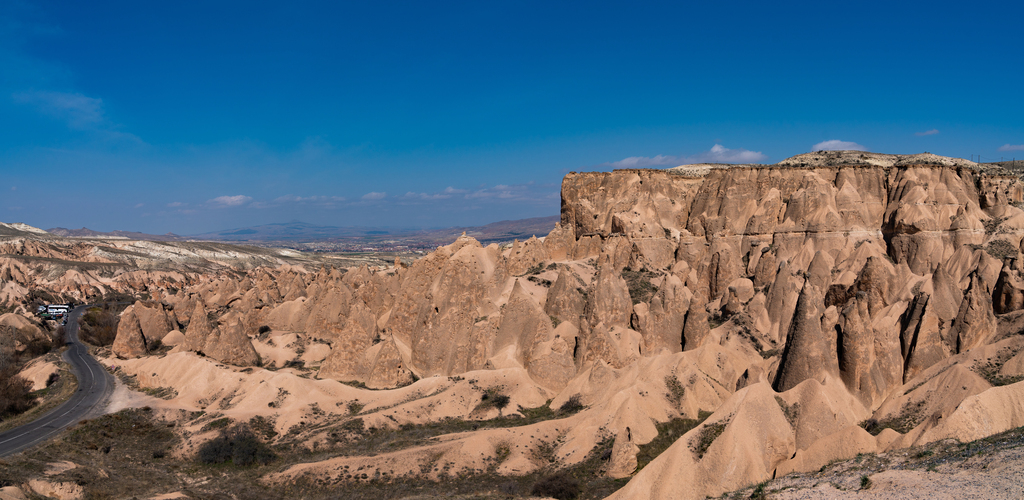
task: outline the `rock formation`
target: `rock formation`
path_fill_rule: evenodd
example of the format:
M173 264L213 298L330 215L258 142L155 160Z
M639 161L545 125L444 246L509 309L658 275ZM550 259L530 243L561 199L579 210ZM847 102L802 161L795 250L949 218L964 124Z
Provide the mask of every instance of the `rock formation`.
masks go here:
M1024 233L1024 184L1011 173L962 160L928 155L898 156L856 152L820 152L794 157L774 165L692 165L664 170L636 169L566 175L562 185L561 223L546 237L486 246L466 235L409 263L384 268L275 265L188 277L186 284L139 275L127 281L159 292L154 303L136 303L123 315L113 351L144 370L147 339L186 324L184 340L172 355L198 363L195 352L238 367L257 364L260 354L288 352L289 369L269 375L257 368L255 377L294 376L324 392L356 390L331 380L395 391L360 392L378 405L360 418L380 428L452 418L489 418L550 404L551 410L573 398L587 409L518 431L497 429L443 438L451 446L436 452L470 469L483 467L478 450L494 450L501 437L520 440L501 473L519 473L540 467L526 451L541 428L556 439L557 456L566 464L581 463L599 443L610 443L605 474L633 478L614 498L710 497L791 471L813 470L835 459L952 437L978 437L1024 423L1021 412L988 413L1020 402L1020 382L997 388L989 379L1024 376L1024 279L1021 268ZM656 422L707 416L712 415L636 474L638 450L657 436ZM357 458L333 458L333 462L292 468L280 475L332 474ZM0 279L20 285L33 271L18 262L0 260ZM504 409L481 407L481 392L501 387L513 395ZM46 254L55 248L22 241L6 250ZM108 282L82 278L82 286L109 286ZM272 398L246 407L252 409L280 403ZM316 356L295 346L319 348ZM878 421L891 427L878 433Z

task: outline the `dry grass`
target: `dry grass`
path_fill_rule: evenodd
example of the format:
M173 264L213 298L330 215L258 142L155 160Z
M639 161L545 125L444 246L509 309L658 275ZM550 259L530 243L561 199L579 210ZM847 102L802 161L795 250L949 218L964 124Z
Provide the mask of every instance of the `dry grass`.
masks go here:
M2 432L33 421L66 401L74 394L78 387L77 379L67 368L66 363L60 362L59 378L51 386L29 394L36 398L34 406L25 412L4 418L0 425L0 432Z
M639 446L639 451L637 454L637 471L642 469L666 450L681 437L688 432L702 423L711 414L706 412L701 412L697 419L678 418L662 423L656 423L658 434L655 438L648 443Z
M1024 380L1023 376L1014 376L1000 375L999 372L1007 361L1017 354L1018 350L1010 348L1004 348L997 353L994 357L987 360L983 363L979 360L973 367L973 371L984 378L991 384L996 387L1012 384Z
M909 403L901 409L900 414L884 420L868 419L859 425L871 434L877 436L883 429L890 428L904 435L923 421L923 417L920 412L924 405L924 401L918 401L917 403L911 404Z
M704 426L698 434L695 439L691 441L690 448L698 460L701 459L713 443L724 431L728 423L727 421L718 421Z
M799 403L794 403L793 405L789 405L780 397L776 395L775 399L790 425L795 427L799 414Z

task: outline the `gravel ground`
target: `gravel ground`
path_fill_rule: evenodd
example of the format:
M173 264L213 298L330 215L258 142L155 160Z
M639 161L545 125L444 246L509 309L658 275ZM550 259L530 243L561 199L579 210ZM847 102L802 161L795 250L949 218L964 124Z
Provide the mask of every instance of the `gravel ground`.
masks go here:
M851 460L833 463L814 473L792 474L763 484L764 498L783 500L836 499L910 499L933 500L958 499L1024 499L1024 428L1018 428L996 436L965 444L948 441L922 447L878 454L863 455ZM730 498L758 498L753 487L726 495Z

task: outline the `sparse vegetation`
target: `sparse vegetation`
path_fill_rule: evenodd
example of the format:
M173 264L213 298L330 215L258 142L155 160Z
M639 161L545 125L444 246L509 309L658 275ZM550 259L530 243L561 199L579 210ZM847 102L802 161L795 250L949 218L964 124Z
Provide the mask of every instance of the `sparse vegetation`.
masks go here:
M549 288L551 287L553 283L551 280L540 278L536 276L530 276L527 280L536 283L544 287Z
M274 422L269 418L261 415L257 415L249 420L248 427L255 433L267 441L271 440L279 434L275 429Z
M567 473L560 472L544 478L537 482L531 490L531 494L535 496L546 497L552 497L558 500L572 500L578 498L582 490L579 481Z
M676 410L679 410L682 402L685 396L685 388L675 374L665 377L664 381L668 390L666 397Z
M209 422L202 428L203 432L211 430L226 428L231 422L230 418L224 417L222 418L216 419Z
M633 305L643 302L649 302L658 289L651 281L652 278L656 278L660 276L659 274L648 270L644 268L639 271L634 271L627 269L623 269L621 276L626 282Z
M707 320L709 329L713 330L719 327L725 323L726 319L719 314L715 314L717 315L709 316Z
M751 494L748 498L755 500L765 500L768 498L766 490L767 489L768 481L765 481L760 483L756 486Z
M558 442L542 441L532 450L532 458L536 461L540 463L542 467L550 467L555 465L558 463L557 450Z
M50 340L37 338L27 338L20 337L15 329L4 325L0 325L0 422L31 409L38 394L31 392L32 383L19 374L27 362L50 352L55 346ZM15 349L16 342L21 344L21 349ZM56 380L50 379L47 387Z
M80 332L79 338L83 341L96 346L108 346L112 344L116 336L119 320L119 314L114 307L108 304L104 304L103 306L91 307L79 318Z
M530 267L526 272L518 276L531 276L539 274L545 271L545 265L541 262Z
M357 415L361 412L365 405L357 401L353 401L348 403L347 408L350 415Z
M587 407L582 402L581 395L577 393L571 396L559 407L558 411L560 415L564 416L577 413Z
M511 444L507 441L501 441L495 445L494 452L494 459L490 467L492 471L509 458L511 454Z
M1022 376L1000 374L1001 369L1006 362L1017 354L1020 350L1011 348L1004 348L991 358L982 362L976 362L973 367L973 371L985 379L991 384L996 387L1012 384L1024 380Z
M991 240L985 247L985 251L991 256L995 258L1000 259L1017 255L1018 249L1009 242L1005 240Z
M986 234L989 235L995 234L998 228L1007 218L1005 217L993 217L982 221Z
M498 409L500 414L503 410L511 402L510 397L502 393L502 388L498 387L490 387L482 394L480 402L472 412L484 411L487 409L492 407Z
M724 431L727 425L728 421L719 421L705 425L691 443L689 447L699 461L701 459L713 443Z
M682 418L678 418L665 422L655 424L658 432L656 437L648 443L639 446L639 451L637 455L637 471L641 470L685 434L702 423L710 414L702 412L697 419Z
M792 405L787 404L781 397L775 395L775 399L790 425L795 427L799 416L799 403L795 403Z
M20 412L0 412L0 432L10 429L29 422L47 413L61 404L71 397L77 388L77 379L73 374L63 368L64 364L59 362L62 368L50 376L46 387L37 391L29 392L30 407ZM31 390L31 383L27 386ZM0 386L4 382L0 380Z
M557 328L558 326L561 322L561 320L556 317L552 315L549 315L550 321L551 319L552 328Z
M12 363L0 370L0 421L12 415L18 414L28 410L32 406L34 399L30 394L32 383L19 375L18 374L20 367Z
M883 420L869 419L861 423L860 426L873 435L877 435L887 428L890 428L902 434L905 434L920 424L923 419L920 413L924 404L923 400L919 402L905 406L899 415Z
M235 466L245 467L257 464L266 465L276 460L276 455L250 432L246 430L237 430L233 432L225 432L220 436L204 443L200 448L197 454L197 460L204 464L220 464L228 462Z

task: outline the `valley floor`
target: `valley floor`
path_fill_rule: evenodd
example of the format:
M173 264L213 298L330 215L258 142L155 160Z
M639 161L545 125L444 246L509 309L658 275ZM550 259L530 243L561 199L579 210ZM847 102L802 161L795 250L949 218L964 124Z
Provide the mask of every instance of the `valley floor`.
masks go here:
M793 474L726 495L730 498L767 498L784 500L839 499L909 499L936 500L974 498L997 499L1024 499L1024 426L969 443L959 443L949 440L924 446L883 453L859 455L855 458L826 465L816 472Z

